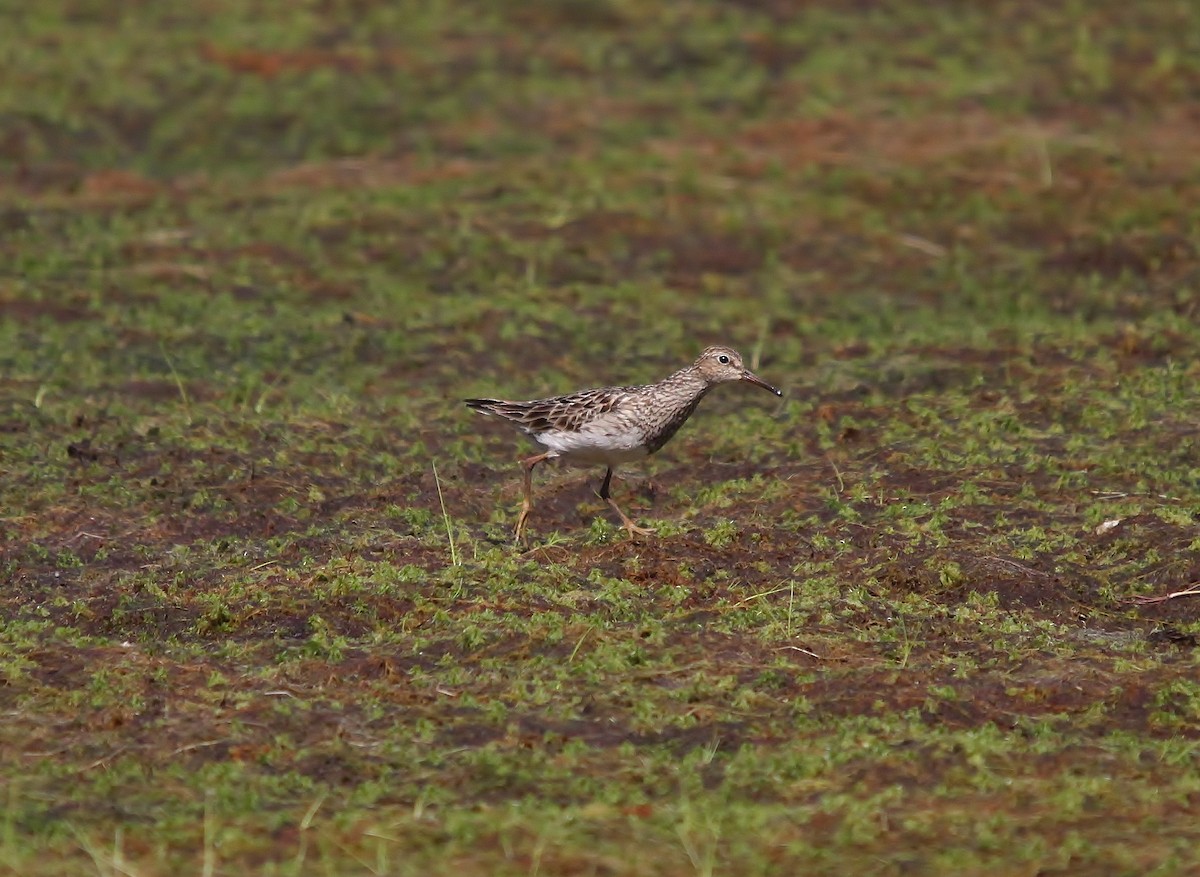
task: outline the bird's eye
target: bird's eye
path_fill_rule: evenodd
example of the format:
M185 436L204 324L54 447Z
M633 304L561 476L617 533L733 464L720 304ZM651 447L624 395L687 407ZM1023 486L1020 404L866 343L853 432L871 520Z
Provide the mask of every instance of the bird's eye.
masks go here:
M718 356L718 362L722 364L730 364L730 356L722 354Z

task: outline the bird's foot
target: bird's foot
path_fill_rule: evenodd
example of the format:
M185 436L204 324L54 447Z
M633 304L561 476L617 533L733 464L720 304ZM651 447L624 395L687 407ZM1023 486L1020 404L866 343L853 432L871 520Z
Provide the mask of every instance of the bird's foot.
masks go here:
M639 526L632 520L618 510L618 513L622 521L623 528L629 533L630 538L635 538L636 536L651 537L656 535L656 532L652 529Z
M624 530L626 529L632 539L637 536L650 537L656 536L656 531L652 529L639 526L628 520L623 523Z
M611 498L606 496L605 499L610 508L617 514L621 521L623 526L628 532L631 538L638 535L649 537L655 535L655 531L645 528L639 526L623 512L623 511Z

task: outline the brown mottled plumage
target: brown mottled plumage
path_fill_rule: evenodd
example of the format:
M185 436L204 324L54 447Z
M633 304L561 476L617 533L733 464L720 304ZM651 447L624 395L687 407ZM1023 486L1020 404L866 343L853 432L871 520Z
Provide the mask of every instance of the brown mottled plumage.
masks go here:
M747 381L781 396L781 392L744 367L741 356L730 347L708 347L693 364L652 385L597 388L557 397L521 402L487 399L464 400L471 409L510 421L545 448L546 452L521 460L524 472L524 498L515 533L519 542L532 506L531 477L533 468L542 460L559 458L574 464L604 464L608 468L599 494L619 516L630 534L650 535L652 531L636 526L612 500L609 491L614 466L656 452L674 435L713 386L723 382Z

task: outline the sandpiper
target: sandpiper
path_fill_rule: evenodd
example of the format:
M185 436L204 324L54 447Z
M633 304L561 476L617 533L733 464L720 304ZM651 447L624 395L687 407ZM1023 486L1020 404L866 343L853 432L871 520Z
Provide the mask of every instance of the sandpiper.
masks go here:
M618 464L641 458L660 450L692 414L705 394L717 384L744 380L782 397L782 393L746 368L739 353L730 347L715 346L705 349L694 363L651 385L595 388L566 395L530 401L509 401L490 399L469 399L464 402L474 410L510 421L545 448L544 452L521 460L523 471L523 501L516 527L516 539L519 543L532 507L531 482L533 467L546 459L560 458L573 465L606 465L606 474L598 495L617 513L629 535L653 535L653 531L636 525L609 496L613 470Z

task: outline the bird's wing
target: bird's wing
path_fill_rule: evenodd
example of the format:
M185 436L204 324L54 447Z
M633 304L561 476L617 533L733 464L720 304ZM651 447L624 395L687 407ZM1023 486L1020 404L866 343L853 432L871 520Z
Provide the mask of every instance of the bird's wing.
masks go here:
M485 399L466 400L466 404L475 410L508 420L527 433L533 435L551 431L578 432L595 419L611 412L623 403L637 387L615 387L586 390L562 396L521 402Z

